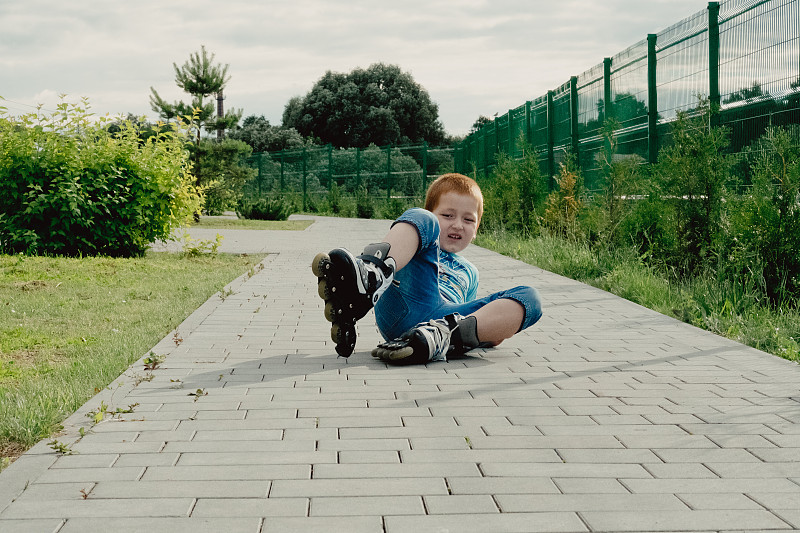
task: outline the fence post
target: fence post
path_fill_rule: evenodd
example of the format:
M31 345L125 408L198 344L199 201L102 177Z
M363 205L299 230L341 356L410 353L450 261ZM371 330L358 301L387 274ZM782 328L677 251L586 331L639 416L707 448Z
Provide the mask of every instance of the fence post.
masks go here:
M611 73L612 58L604 58L603 64L604 68L604 113L603 122L614 117L612 98ZM606 153L610 153L611 147L610 138L606 138L604 144Z
M302 179L303 201L303 210L307 212L307 151L304 145L302 152Z
M720 100L719 85L719 47L720 43L719 38L719 2L709 2L708 7L708 23L709 67L709 96L711 111L711 126L718 125L719 119Z
M527 144L532 145L531 119L531 114L530 109L531 105L531 101L526 101L525 106L525 137Z
M391 186L392 188L391 179L391 144L389 144L387 148L387 174L386 178L387 192L387 200L390 199L391 193Z
M361 170L360 166L361 160L361 152L359 147L356 147L356 190L360 189L361 181L360 170Z
M547 106L546 110L547 118L547 127L546 131L547 143L547 156L548 172L550 179L550 190L554 189L555 164L554 149L554 120L555 118L553 98L553 91L549 90L547 94Z
M258 195L260 199L263 195L262 188L263 173L262 171L263 163L262 158L263 160L263 153L259 151L257 160L258 162Z
M280 157L280 190L282 194L285 193L285 185L284 162L284 157L285 153L284 150L281 150L279 155Z
M328 143L327 147L328 153L328 171L329 187L329 191L333 186L333 168L332 153L333 149L331 143Z
M422 174L423 188L426 189L427 187L427 165L428 145L426 141L423 141L422 168ZM455 159L455 151L454 154L454 161Z
M570 129L573 154L577 161L579 149L579 139L578 116L578 101L577 80L577 76L572 76L570 79Z
M657 86L657 57L656 50L657 34L648 34L647 38L648 44L648 146L648 162L652 164L657 163L659 146L658 141L658 109Z

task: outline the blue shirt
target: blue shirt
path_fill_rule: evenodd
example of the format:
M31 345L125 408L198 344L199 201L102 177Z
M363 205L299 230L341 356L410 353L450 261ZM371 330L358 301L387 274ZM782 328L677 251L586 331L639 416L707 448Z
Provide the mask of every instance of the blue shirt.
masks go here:
M470 262L461 256L439 249L439 288L441 296L447 301L453 303L465 303L476 299L479 280L478 269Z

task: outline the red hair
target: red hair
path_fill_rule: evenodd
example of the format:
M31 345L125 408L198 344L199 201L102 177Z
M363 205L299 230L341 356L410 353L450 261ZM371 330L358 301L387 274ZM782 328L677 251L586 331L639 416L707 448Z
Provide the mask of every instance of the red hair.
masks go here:
M449 192L471 196L477 201L478 213L478 222L480 222L483 212L483 198L481 190L477 183L472 179L462 174L454 173L449 173L442 175L433 182L427 190L424 208L429 211L433 211L437 207L442 195Z

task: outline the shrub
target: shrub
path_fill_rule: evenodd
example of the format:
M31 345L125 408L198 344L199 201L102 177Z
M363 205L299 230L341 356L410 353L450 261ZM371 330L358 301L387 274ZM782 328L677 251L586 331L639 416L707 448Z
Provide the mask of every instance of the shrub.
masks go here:
M220 142L212 139L204 139L193 149L198 150L197 161L194 171L198 184L204 188L205 195L204 210L207 214L214 215L222 214L226 210L234 208L242 196L245 183L256 178L258 171L245 164L246 159L251 153L251 148L244 142L231 139L225 139Z
M370 219L375 216L375 207L373 202L368 193L368 190L364 186L357 188L355 197L356 205L356 217L361 218Z
M769 128L764 135L745 152L752 171L752 189L733 202L730 237L726 264L732 276L753 275L763 277L763 285L768 296L775 303L793 300L800 295L800 127L794 126L790 128Z
M15 119L0 109L0 252L33 254L135 256L142 255L153 241L170 238L173 229L184 223L198 211L202 198L193 184L185 148L186 130L183 125L158 128L150 138L141 139L140 125L125 121L114 134L107 129L108 120L92 120L86 99L79 104L61 103L50 117L34 112Z
M722 221L722 209L725 193L725 187L731 169L731 160L724 152L729 143L727 129L710 125L711 112L708 100L701 100L694 116L681 110L672 126L672 144L662 149L659 154L659 160L655 167L655 174L665 194L671 198L675 214L678 248L677 265L688 273L698 272L703 267L708 266L719 250L718 229Z
M262 220L286 220L293 210L293 204L282 197L277 197L263 198L254 200L250 199L243 199L239 201L236 211L239 218Z
M488 229L505 228L525 234L537 235L539 226L539 212L547 194L547 187L540 170L536 155L528 143L520 142L519 147L523 154L521 160L515 160L502 152L498 154L497 163L489 179L489 183L484 186L485 208L483 223Z
M556 178L557 188L548 196L544 216L544 225L555 234L573 240L579 238L578 216L584 206L579 194L580 182L580 176L577 170L571 164L561 165L561 170Z

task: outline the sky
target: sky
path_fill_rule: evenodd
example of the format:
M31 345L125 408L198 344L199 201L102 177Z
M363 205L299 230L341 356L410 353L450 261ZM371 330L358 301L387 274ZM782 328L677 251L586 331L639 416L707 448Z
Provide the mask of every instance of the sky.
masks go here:
M63 94L68 103L87 98L95 115L133 115L157 119L149 104L151 86L167 101L191 99L176 86L173 63L181 65L204 45L218 63L230 65L225 107L243 110L243 116L264 115L272 125L280 125L284 107L291 97L304 96L327 71L345 73L377 63L396 64L428 92L448 135L465 135L479 116L493 117L538 97L645 38L706 8L709 2L697 0L307 0L136 0L0 0L0 98L0 104L15 116L42 106L45 111L53 110Z

